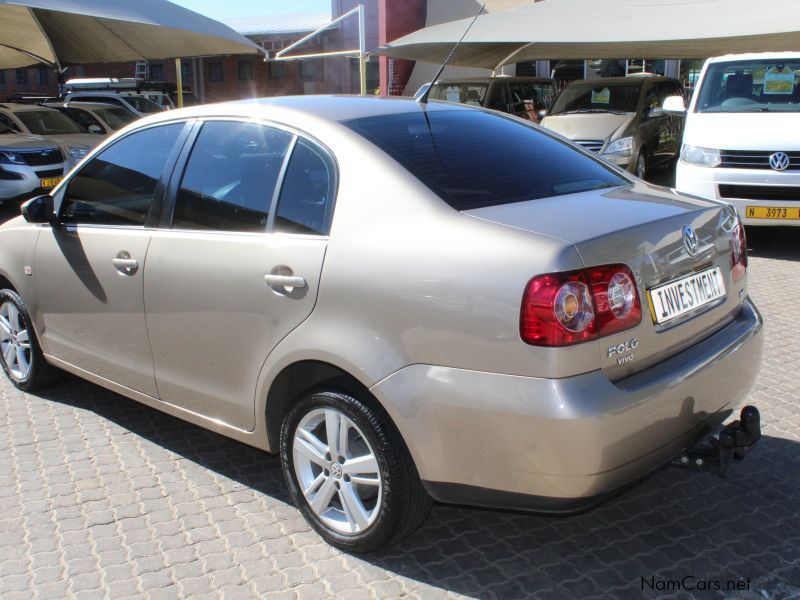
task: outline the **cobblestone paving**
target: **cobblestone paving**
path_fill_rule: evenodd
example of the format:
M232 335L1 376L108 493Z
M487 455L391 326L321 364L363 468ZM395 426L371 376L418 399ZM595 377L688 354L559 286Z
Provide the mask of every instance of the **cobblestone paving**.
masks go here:
M760 377L749 399L763 410L765 436L756 451L724 481L710 475L665 469L623 496L579 516L558 517L436 506L423 529L399 546L369 557L351 557L328 547L307 526L288 500L277 459L70 377L42 395L23 395L5 382L0 383L0 598L254 598L312 598L339 595L349 598L445 597L518 598L651 597L668 594L663 582L690 577L721 582L723 593L692 592L672 595L800 598L800 351L797 300L800 295L800 254L794 233L758 235L751 270L751 290L767 321L767 351ZM724 592L728 580L750 586L748 591ZM652 581L659 590L642 589L642 577Z

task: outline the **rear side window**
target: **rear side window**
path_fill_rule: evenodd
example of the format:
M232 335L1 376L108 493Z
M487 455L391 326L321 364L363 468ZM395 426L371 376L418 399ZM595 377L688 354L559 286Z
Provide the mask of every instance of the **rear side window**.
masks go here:
M476 110L429 110L351 120L344 123L387 153L456 210L467 210L546 197L624 185L629 182L600 163L574 149L567 144L513 119Z
M253 123L217 121L204 124L191 152L176 199L173 217L173 228L247 232L266 230L271 200L292 135L284 131Z
M103 151L82 167L70 181L65 192L61 208L61 218L65 223L110 225L144 225L148 214L155 206L156 188L167 164L170 153L185 124L178 123L145 129L124 137Z
M332 216L334 187L335 183L333 167L327 155L304 140L299 140L292 153L282 187L274 223L274 231L292 233L328 235Z

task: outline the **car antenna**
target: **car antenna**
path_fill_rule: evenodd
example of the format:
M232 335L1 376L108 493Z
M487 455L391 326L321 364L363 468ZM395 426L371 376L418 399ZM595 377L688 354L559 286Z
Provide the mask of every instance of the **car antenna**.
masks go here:
M444 69L451 59L456 50L478 18L484 10L486 4L482 4L478 12L470 23L461 37L451 50L449 54L444 61L425 92L416 100L421 104L427 104L429 95L431 90L441 75Z

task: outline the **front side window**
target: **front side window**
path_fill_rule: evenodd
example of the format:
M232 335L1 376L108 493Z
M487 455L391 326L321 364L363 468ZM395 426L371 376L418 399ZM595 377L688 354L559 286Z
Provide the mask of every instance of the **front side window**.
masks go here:
M179 123L153 127L128 135L101 152L81 168L69 182L64 195L60 214L63 222L76 224L127 225L143 226L149 213L156 205L156 188L166 166L169 155L185 124Z
M279 232L319 235L328 235L331 224L335 178L332 163L325 153L303 140L299 140L292 153L281 190L274 225L274 231Z
M205 123L193 146L176 199L173 217L173 228L181 229L249 232L266 230L271 201L285 156L293 136L284 131L253 123L213 121Z
M432 110L354 119L343 123L388 154L456 210L467 210L624 185L629 182L597 160L584 155L567 144L512 118L475 110L462 109L458 110Z
M37 135L54 135L83 133L87 132L79 124L63 113L54 109L45 109L47 110L25 111L21 111L16 114L30 133Z
M718 62L710 64L703 79L696 108L696 112L719 112L730 113L753 112L800 112L800 59L758 59L760 60Z
M577 113L631 113L637 110L642 85L641 81L636 81L620 83L599 83L585 82L573 83L567 86L556 99L550 111L550 115Z

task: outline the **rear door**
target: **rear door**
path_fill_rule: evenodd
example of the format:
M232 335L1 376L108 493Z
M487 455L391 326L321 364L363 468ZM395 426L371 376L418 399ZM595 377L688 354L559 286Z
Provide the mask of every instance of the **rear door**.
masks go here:
M256 381L269 352L310 314L315 303L332 214L336 175L331 157L319 145L292 132L252 122L217 120L201 124L184 152L182 173L176 173L170 185L172 212L153 236L148 254L144 291L147 326L155 364L156 383L162 400L244 430L253 429Z

